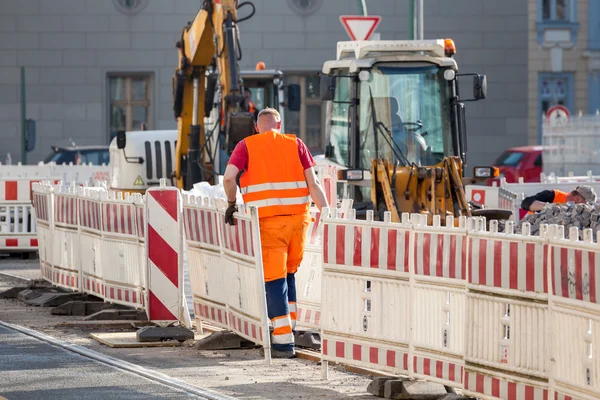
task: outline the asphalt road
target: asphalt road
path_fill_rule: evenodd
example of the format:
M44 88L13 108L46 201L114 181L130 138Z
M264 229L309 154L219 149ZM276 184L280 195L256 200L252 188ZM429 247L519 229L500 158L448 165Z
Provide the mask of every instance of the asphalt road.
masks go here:
M13 330L0 326L0 399L3 397L9 400L28 399L62 400L73 399L180 399L197 397L134 374L82 356Z

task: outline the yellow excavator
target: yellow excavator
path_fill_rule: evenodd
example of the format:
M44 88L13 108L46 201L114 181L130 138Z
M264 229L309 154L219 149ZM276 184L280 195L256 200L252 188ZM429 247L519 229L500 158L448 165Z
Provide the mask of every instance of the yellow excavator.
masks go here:
M464 190L467 149L466 123L464 102L481 100L486 97L486 76L478 74L459 74L455 59L456 47L452 39L435 40L338 42L336 60L326 61L323 67L321 82L321 99L327 102L327 134L328 143L325 153L326 161L338 166L338 180L347 184L350 190L346 195L353 199L359 216L371 208L379 219L383 219L385 210L391 212L392 221L399 221L402 212L426 214L430 224L434 215L440 215L443 225L447 216L483 216L494 219L508 219L511 211L483 209L467 201ZM459 97L458 76L473 76L473 96L470 100ZM475 167L471 182L486 179L496 173L492 167Z
M174 95L174 111L178 126L178 136L175 152L175 178L177 187L188 190L197 182L206 181L215 184L214 162L203 121L213 108L213 100L218 84L222 95L222 105L224 118L225 142L238 141L252 134L254 129L253 113L243 109L244 97L238 64L241 54L237 24L251 17L255 13L254 5L248 1L240 4L235 0L205 0L197 15L183 30L181 38L177 45L179 60L173 79ZM238 20L237 13L244 5L252 8L251 14ZM219 129L221 125L220 121L211 129Z
M148 187L158 185L161 178L170 178L173 184L182 189L190 190L196 182L204 181L214 184L218 183L218 176L223 172L226 160L237 143L254 132L255 111L246 97L251 92L256 106L277 108L284 119L284 108L293 111L300 111L300 86L296 84L285 84L282 71L270 70L260 61L255 71L240 71L238 63L243 55L239 41L240 33L238 24L252 17L255 12L255 5L248 1L240 3L236 0L204 0L194 19L185 26L177 43L178 62L173 78L173 102L174 116L177 121L177 130L167 130L119 132L110 147L111 188L115 190L143 193ZM242 18L238 18L238 11L250 7L250 12Z

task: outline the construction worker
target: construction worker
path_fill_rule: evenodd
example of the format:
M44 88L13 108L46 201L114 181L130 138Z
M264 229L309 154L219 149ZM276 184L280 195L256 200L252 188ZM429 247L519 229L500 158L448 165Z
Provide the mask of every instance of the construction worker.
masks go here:
M584 203L595 204L597 197L593 187L586 185L582 185L568 193L557 190L545 190L524 199L521 204L521 208L529 213L526 214L532 214L543 209L549 203L560 203L573 202L579 204Z
M226 222L234 226L235 222L233 215L237 210L236 201L236 177L239 171L245 171L240 179L240 186L244 204L258 208L263 263L268 315L274 329L272 333L272 356L276 358L295 358L294 332L296 317L296 297L295 274L303 258L306 237L311 218L309 212L311 196L319 210L328 206L324 191L316 176L313 168L316 164L307 146L294 135L280 133L281 117L277 110L265 107L258 115L256 126L258 134L250 136L239 142L232 153L225 171L223 182L229 206L226 212Z

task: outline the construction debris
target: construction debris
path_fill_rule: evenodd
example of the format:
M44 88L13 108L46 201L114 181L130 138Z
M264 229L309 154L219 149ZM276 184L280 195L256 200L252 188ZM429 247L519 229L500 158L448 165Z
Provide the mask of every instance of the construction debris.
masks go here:
M595 206L584 204L567 203L565 204L549 204L542 210L533 214L527 214L519 223L515 225L515 233L521 233L523 224L527 222L531 225L531 235L539 235L540 226L544 224L555 224L564 226L565 233L568 234L569 228L576 227L579 229L579 240L583 239L583 230L588 229L592 229L595 241L596 232L600 227L600 205Z

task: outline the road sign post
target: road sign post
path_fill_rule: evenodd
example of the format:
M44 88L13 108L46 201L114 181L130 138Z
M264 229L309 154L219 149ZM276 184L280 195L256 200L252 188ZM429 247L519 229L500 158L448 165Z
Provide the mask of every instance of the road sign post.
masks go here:
M341 23L348 34L351 40L356 41L369 40L381 20L381 16L365 16L343 15L340 18Z

